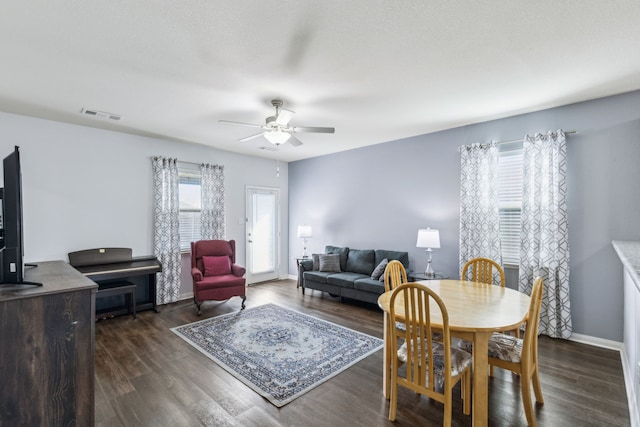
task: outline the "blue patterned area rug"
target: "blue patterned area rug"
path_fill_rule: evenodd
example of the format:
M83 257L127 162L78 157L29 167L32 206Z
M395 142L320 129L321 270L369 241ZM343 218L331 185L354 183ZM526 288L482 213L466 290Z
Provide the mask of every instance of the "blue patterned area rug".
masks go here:
M383 340L326 321L272 304L261 306L196 322L170 329L175 333L221 366L226 370L276 406L281 407L348 368L383 347Z

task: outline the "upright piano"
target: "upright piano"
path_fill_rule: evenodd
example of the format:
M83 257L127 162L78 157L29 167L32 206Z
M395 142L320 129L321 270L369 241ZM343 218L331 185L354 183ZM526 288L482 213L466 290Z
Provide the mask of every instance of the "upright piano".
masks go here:
M156 301L156 273L162 271L161 265L155 256L146 256L132 257L132 248L97 248L68 253L70 265L98 284L98 291L96 295L96 319L131 313L133 307L134 318L136 312L151 309L158 312ZM131 305L131 294L136 302Z

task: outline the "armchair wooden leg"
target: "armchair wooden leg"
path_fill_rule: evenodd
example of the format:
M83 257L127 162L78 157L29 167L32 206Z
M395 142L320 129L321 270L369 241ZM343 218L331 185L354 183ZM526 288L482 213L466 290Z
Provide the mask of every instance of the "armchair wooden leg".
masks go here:
M201 314L201 303L200 303L197 301L195 301L195 302L197 309L197 315L200 316Z
M241 310L245 309L245 306L246 296L242 296L242 299Z

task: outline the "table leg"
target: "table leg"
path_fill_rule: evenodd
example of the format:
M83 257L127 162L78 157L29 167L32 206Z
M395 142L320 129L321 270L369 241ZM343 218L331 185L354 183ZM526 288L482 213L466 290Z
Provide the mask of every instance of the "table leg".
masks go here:
M473 382L472 387L473 391L472 404L472 423L473 427L488 426L488 341L492 332L478 332L474 333L473 348Z
M390 376L391 360L389 355L390 353L390 341L391 337L389 335L391 332L388 325L388 316L387 312L384 312L383 325L383 336L384 340L383 351L383 391L385 399L389 400L390 396Z

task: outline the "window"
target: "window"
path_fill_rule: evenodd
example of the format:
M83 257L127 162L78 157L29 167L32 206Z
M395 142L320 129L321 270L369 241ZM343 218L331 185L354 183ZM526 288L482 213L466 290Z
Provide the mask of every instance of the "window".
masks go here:
M521 214L522 198L522 146L515 148L505 148L500 150L498 162L498 195L499 201L500 235L502 250L503 263L518 265L519 263Z
M192 170L179 168L179 222L180 244L181 251L186 252L190 251L190 243L201 239L201 231L200 215L201 209L201 180L199 170Z

